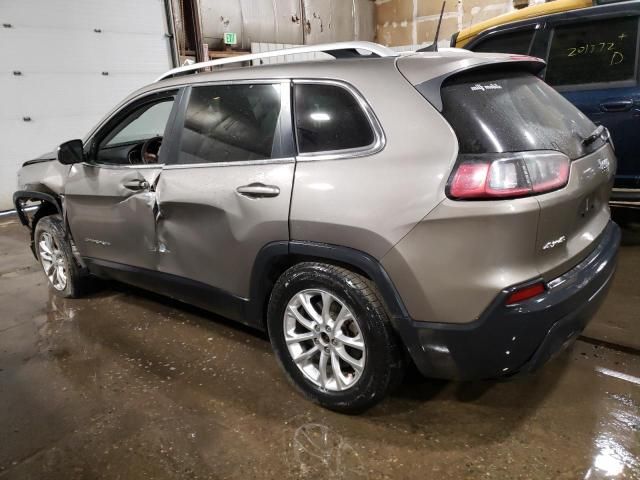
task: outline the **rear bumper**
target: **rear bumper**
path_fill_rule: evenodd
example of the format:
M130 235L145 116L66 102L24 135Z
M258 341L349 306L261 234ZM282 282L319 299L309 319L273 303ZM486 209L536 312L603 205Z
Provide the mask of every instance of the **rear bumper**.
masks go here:
M620 241L620 229L611 221L602 235L596 248L586 259L569 271L548 283L548 291L543 295L510 307L504 305L505 298L519 285L503 290L478 320L465 325L419 322L404 318L394 318L394 324L416 365L423 375L430 377L467 380L509 376L516 373L533 371L545 363L580 334L603 300L610 285L615 268L617 252Z

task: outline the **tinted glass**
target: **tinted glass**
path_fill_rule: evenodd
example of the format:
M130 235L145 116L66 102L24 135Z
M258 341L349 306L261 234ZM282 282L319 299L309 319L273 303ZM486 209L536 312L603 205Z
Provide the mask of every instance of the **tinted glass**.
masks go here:
M638 17L623 17L557 27L554 31L545 80L550 84L558 86L629 80L635 77Z
M177 163L188 164L268 159L273 158L274 145L280 109L280 84L275 84L217 85L193 87L188 104Z
M295 115L298 146L300 153L306 153L339 150L365 147L372 144L374 140L374 133L368 119L354 96L344 88L335 85L317 84L296 84L295 89Z
M586 153L581 141L593 132L595 125L582 113L551 87L532 74L516 72L485 72L458 76L447 81L442 87L443 114L457 134L461 153L493 153L538 150L556 150L564 153L571 158L578 158Z
M519 54L526 55L529 53L529 49L534 31L532 30L526 30L517 32L501 34L496 34L479 43L471 49L474 51L481 52L493 52Z
M137 109L129 115L115 128L106 136L101 145L107 147L122 144L139 142L154 137L163 136L174 101L172 97L158 103L148 104Z

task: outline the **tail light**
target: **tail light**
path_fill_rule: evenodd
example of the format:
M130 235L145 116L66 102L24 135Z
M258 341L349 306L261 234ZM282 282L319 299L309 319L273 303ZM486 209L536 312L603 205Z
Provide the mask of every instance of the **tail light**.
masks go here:
M455 199L481 199L514 198L539 194L559 189L566 185L569 177L570 161L568 157L558 152L539 152L530 152L495 154L464 154L459 156L456 166L449 180L447 191L448 196Z

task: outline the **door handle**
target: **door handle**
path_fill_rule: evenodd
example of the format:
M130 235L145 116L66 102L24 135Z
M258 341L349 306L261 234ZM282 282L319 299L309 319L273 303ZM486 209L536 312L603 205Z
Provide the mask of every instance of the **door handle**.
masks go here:
M604 102L600 104L601 110L605 112L620 112L629 111L632 107L634 103L632 99L620 99L618 100L613 100Z
M143 180L137 179L139 180L134 180L123 183L123 186L128 189L136 191L141 190L148 190L150 186L149 182L145 181L147 180Z
M279 187L271 185L265 185L261 183L253 183L246 185L237 187L236 191L239 194L245 196L249 198L264 198L275 197L279 195L280 191Z

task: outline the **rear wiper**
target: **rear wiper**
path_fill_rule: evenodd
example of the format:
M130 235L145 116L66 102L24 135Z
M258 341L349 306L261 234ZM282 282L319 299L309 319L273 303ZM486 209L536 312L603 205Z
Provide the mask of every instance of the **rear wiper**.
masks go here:
M583 139L582 143L585 147L591 144L600 138L604 136L606 130L604 126L600 124L590 135Z

